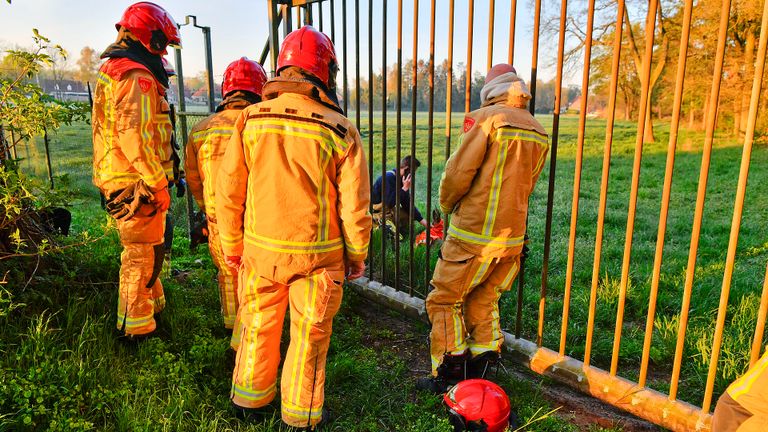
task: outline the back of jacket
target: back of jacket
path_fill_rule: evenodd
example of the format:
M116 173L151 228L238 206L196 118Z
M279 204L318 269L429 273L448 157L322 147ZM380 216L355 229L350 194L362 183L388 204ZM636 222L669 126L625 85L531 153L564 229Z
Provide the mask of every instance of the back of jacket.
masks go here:
M167 183L166 178L173 176L172 162L170 108L164 97L165 90L143 65L124 58L108 59L100 68L98 81L95 89L92 116L93 146L93 183L107 195L130 185L141 179L152 189L164 187Z
M358 131L345 117L304 94L284 93L275 98L252 105L242 111L235 124L235 130L221 166L217 186L217 218L225 255L243 255L274 265L288 265L309 271L316 266L342 259L361 260L366 258L371 225L368 212L370 192L367 168Z
M527 110L500 104L495 104L480 108L465 117L462 143L446 164L440 187L440 205L444 213L452 213L448 234L458 240L467 251L478 256L510 256L520 253L524 240L529 198L544 164L549 147L546 132Z
M215 187L217 175L228 144L234 131L234 124L242 109L227 109L211 115L197 124L191 131L187 142L185 162L185 170L188 187L200 208L204 210L209 220L216 222L215 203Z

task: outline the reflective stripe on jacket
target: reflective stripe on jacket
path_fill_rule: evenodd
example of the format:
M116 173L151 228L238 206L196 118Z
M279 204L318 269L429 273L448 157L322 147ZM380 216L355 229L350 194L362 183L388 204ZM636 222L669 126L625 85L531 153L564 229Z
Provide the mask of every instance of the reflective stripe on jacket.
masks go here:
M529 197L542 170L549 147L546 133L543 128L526 110L495 103L470 113L465 117L462 143L448 161L440 184L440 207L445 214L453 213L447 233L458 240L467 251L480 256L508 256L518 254L523 247Z
M215 220L215 187L218 171L226 149L234 130L235 121L242 110L238 109L226 109L210 116L198 123L192 130L187 141L185 163L186 178L189 190L195 199L199 207L205 211L209 220Z
M371 225L368 211L370 192L367 168L358 131L345 117L311 98L297 93L282 93L278 97L252 105L242 111L235 124L235 130L221 166L217 183L217 219L225 255L243 255L262 259L269 263L311 268L321 261L341 259L345 255L350 260L362 260L366 258Z
M143 65L124 58L107 60L100 69L98 80L94 93L94 101L92 113L93 147L93 183L107 195L114 191L122 189L141 179L155 191L167 185L166 177L173 177L171 157L172 153L170 141L172 129L169 114L169 106L164 97L165 90Z
M752 413L753 415L768 416L768 352L766 352L747 372L732 383L727 389L727 393L740 405Z

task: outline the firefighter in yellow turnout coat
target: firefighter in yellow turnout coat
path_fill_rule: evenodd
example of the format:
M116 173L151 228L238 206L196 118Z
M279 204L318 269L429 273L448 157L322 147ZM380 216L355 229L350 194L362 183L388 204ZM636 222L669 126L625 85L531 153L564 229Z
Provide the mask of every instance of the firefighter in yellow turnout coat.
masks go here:
M189 189L201 210L205 212L207 220L209 250L214 263L218 270L218 281L221 304L221 310L225 327L234 330L231 345L234 349L238 348L240 332L236 325L236 317L238 306L237 293L237 271L226 265L221 248L215 208L215 184L220 165L233 132L235 121L243 109L252 104L260 101L262 88L267 79L266 73L260 64L244 57L231 63L225 71L222 86L223 101L217 108L217 112L197 124L191 131L186 149L185 168Z
M764 432L768 426L768 352L766 352L747 372L732 383L718 401L713 415L712 432Z
M510 65L498 65L490 70L481 93L482 108L465 115L462 143L446 164L440 187L440 205L444 213L452 215L448 231L431 283L433 289L426 299L426 308L432 325L430 339L433 376L418 381L418 388L441 392L462 379L484 377L487 371L498 359L503 340L499 319L499 299L502 293L509 290L518 272L521 251L524 243L528 200L544 164L548 150L547 135L542 127L525 108L531 96L525 85Z
M255 409L266 406L275 398L277 373L280 360L280 339L286 308L290 306L290 342L282 370L281 391L282 420L288 425L310 429L328 416L323 413L325 366L334 316L340 307L343 279L362 277L371 227L368 211L370 188L365 160L358 131L342 114L335 96L336 57L331 40L308 25L285 37L278 60L278 77L264 85L262 102L246 108L238 118L218 178L216 211L223 249L227 262L240 268L239 300L242 334L233 377L231 400L237 407Z
M107 199L107 209L116 219L122 247L117 328L129 336L147 335L156 329L154 314L163 309L165 302L162 285L158 277L164 256L163 239L165 215L171 201L167 189L168 181L173 175L169 106L164 97L168 84L168 77L159 55L171 44L179 45L180 41L176 24L167 12L158 6L147 2L140 2L129 7L116 27L119 32L117 41L101 55L108 60L100 67L98 82L95 89L92 117L93 139L93 181Z

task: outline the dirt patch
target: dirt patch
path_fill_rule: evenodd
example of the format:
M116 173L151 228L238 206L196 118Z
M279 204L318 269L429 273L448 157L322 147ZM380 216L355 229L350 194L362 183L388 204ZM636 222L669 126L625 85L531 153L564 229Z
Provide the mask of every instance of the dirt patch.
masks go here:
M430 364L428 352L428 328L425 326L375 303L366 301L358 303L353 306L354 313L361 317L373 329L364 338L365 342L375 349L386 349L398 355L409 367L409 377L426 376L430 370ZM659 427L559 383L553 381L538 387L544 397L554 405L563 407L555 414L579 426L579 430L588 431L590 427L597 425L606 428L619 428L626 432L661 431ZM506 372L519 381L537 382L541 378L511 361L506 361Z

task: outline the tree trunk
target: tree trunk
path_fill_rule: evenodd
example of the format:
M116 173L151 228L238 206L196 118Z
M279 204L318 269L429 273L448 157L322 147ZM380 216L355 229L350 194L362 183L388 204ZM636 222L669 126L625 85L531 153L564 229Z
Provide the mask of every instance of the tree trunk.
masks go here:
M693 105L693 101L691 100L689 104L689 108L688 117L689 115L688 124L688 129L691 130L694 128L695 116L695 110Z
M652 115L652 109L650 96L647 101L646 110L645 123L643 141L645 143L654 143L655 141L653 130Z

